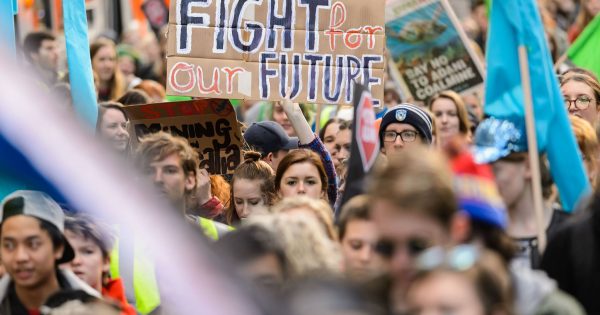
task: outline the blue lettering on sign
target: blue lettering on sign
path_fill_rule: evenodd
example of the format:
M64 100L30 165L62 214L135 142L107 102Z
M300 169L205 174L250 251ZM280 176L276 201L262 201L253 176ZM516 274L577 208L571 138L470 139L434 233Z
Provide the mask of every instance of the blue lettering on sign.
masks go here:
M230 24L233 29L230 31L230 39L235 49L241 53L245 52L252 53L256 52L262 44L263 38L264 27L261 23L255 22L247 22L245 27L252 31L249 42L244 42L241 38L241 34L244 29L242 22L243 17L246 6L250 1L257 5L261 4L263 0L235 0L233 6L233 14L231 18L232 20Z
M318 50L318 27L319 7L327 7L327 8L331 6L331 0L300 0L298 5L306 8L306 47L307 50L313 52Z
M367 89L371 90L371 85L376 84L381 84L381 79L377 77L372 77L372 68L371 63L378 63L383 62L383 56L379 55L363 55L363 82L367 87ZM379 106L379 100L373 98L373 106Z
M207 7L211 4L212 0L177 0L176 7L176 16L177 26L176 28L177 54L189 54L191 51L191 34L193 28L207 28L210 22L210 18L208 14L191 13L194 7Z
M317 63L323 59L323 55L317 54L305 54L303 59L309 62L308 77L308 92L307 99L310 101L316 101L316 87L318 79Z
M219 0L219 3L217 7L216 18L216 25L214 35L213 53L224 53L226 49L225 48L225 38L228 25L226 25L227 19L227 15L229 4L229 0Z
M292 62L288 65L288 57L287 53L282 53L279 60L280 64L279 82L280 82L279 90L281 98L285 98L288 91L290 92L289 98L292 99L296 97L300 92L302 86L301 77L302 64L301 63L301 54L293 54L292 58L293 58ZM287 69L291 65L292 69L292 73L289 77ZM291 84L291 91L289 90Z
M354 84L354 80L360 75L361 71L361 63L360 59L351 55L347 55L347 62L348 74L346 78L346 102L349 103L352 101L352 96ZM357 82L360 83L362 82Z
M337 65L332 65L332 55L326 55L325 57L322 84L323 88L322 93L324 101L325 100L329 103L338 103L340 98L344 80L343 81L343 77L345 73L344 60L344 55L337 56ZM335 80L334 93L331 92L332 80L332 73L333 69L337 69L337 77Z
M267 63L269 59L276 59L276 53L270 52L262 52L260 55L260 65L259 86L261 98L268 99L270 94L270 89L269 78L276 76L277 72L276 70L270 69L267 68Z
M272 50L277 46L277 32L276 28L282 29L282 50L289 51L293 48L293 32L292 28L295 22L295 12L293 0L284 0L283 14L278 14L279 4L278 6L279 0L270 0L270 4L268 9L267 22L267 49Z

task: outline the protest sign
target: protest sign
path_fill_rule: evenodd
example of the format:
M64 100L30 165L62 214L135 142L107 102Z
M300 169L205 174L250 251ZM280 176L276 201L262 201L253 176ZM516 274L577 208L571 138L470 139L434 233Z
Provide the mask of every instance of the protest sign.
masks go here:
M466 93L483 86L483 69L456 17L446 0L398 0L387 5L386 10L386 41L391 57L391 76L400 84L403 94L410 95L414 100L425 101L436 93L445 90L453 90L460 93Z
M385 46L384 25L384 0L264 0L172 0L170 11L167 50L167 92L171 95L178 95L276 101L284 99L288 90L291 101L328 104L352 104L354 81L364 84L373 92L376 106L383 97L384 55Z
M130 120L129 125L129 131L133 147L136 147L140 138L150 133L164 131L187 139L190 144L199 154L201 168L207 168L210 174L232 174L241 161L241 152L242 144L240 130L233 107L228 100L212 99L128 106L124 108Z

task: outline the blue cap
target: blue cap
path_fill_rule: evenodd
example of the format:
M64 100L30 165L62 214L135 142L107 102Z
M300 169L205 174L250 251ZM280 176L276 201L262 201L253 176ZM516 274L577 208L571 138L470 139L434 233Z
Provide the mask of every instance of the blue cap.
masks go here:
M486 164L494 162L516 152L528 152L526 132L523 124L510 120L505 120L493 118L487 118L480 123L476 130L474 142L473 155L476 163L482 164Z
M261 153L264 156L270 153L274 153L280 150L290 150L298 148L298 137L289 137L281 125L273 121L261 121L263 122L254 123L247 129L243 136L246 142Z

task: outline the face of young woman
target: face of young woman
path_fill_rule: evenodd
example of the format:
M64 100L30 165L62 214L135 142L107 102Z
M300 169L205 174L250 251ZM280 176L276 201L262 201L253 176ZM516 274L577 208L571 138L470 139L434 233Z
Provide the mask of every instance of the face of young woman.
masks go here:
M295 131L292 126L283 108L283 107L276 103L273 106L273 121L274 121L281 125L285 131L290 137L295 136Z
M317 167L309 162L303 162L301 163L292 164L283 174L280 184L280 192L281 197L291 197L299 195L304 195L308 197L318 199L324 196L324 191L322 191L322 184Z
M117 66L117 57L116 52L114 48L108 45L107 45L100 48L92 59L92 65L94 70L98 75L101 82L106 82L111 80L114 75L115 70Z
M597 111L598 100L595 99L593 89L585 83L572 80L565 82L561 87L561 90L565 99L570 101L570 102L567 108L570 114L584 119L590 123L595 128L598 117L598 109ZM578 99L582 99L589 100L587 107L583 109L580 107L576 106L575 101Z
M110 108L105 111L103 115L102 120L100 127L100 134L103 139L107 140L110 145L115 149L120 152L124 151L127 147L129 140L130 136L127 130L127 121L124 116L122 112L116 109Z
M241 178L235 178L233 185L233 193L235 210L239 218L242 219L246 218L258 211L262 211L267 206L260 188L262 184L260 180L252 180Z
M451 138L459 133L459 128L460 124L458 115L457 108L453 101L447 98L441 97L434 101L431 107L433 113L435 117L435 121L439 132L439 135L442 140L446 140Z
M336 168L339 164L339 160L337 159L336 142L336 136L339 130L339 124L336 122L331 122L327 127L324 134L324 138L322 140L327 150L330 154L334 163L334 165Z

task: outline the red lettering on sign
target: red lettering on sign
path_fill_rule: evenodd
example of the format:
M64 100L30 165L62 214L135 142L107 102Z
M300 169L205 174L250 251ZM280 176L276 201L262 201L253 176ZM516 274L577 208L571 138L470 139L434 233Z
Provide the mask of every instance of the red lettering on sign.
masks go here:
M349 29L347 33L345 34L344 39L344 43L347 47L351 49L355 49L359 47L360 46L362 42L362 38L360 32L361 28L357 28L359 29ZM353 42L352 38L356 38Z
M375 32L379 31L383 31L383 29L381 26L377 26L373 27L373 26L368 25L363 28L368 34L368 47L369 49L373 49L375 45L375 38L374 36Z
M221 94L221 92L219 86L219 70L218 68L214 68L211 86L207 88L207 87L204 86L203 71L202 67L198 66L197 68L198 80L198 87L201 93L210 93Z
M238 72L243 72L246 70L240 67L232 68L226 67L222 69L221 70L225 72L227 77L226 80L226 85L227 93L230 94L233 92L233 82L232 84L233 79Z
M331 8L330 17L330 28L324 32L326 36L330 36L329 37L330 50L335 50L335 39L337 35L341 35L344 33L338 29L346 20L346 8L344 4L340 2L335 2Z
M188 92L192 90L196 83L196 79L193 72L193 65L186 62L177 62L171 69L169 76L169 84L173 90L179 93L184 93ZM183 71L187 73L188 79L185 84L181 84L177 79L178 74Z

